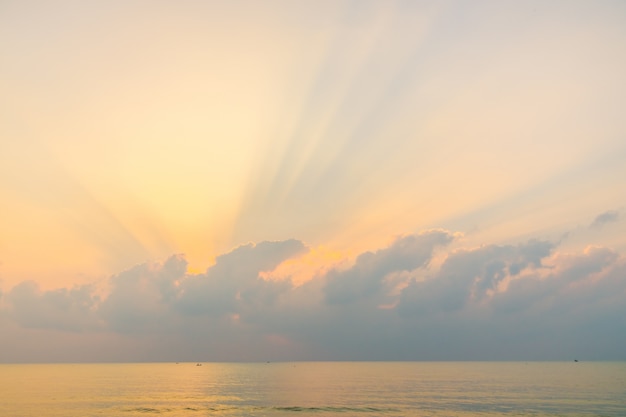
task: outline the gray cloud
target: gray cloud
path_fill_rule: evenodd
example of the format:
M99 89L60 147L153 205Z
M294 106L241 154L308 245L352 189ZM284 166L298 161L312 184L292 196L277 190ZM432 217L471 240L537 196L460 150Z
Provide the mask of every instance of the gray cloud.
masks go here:
M99 311L115 331L152 333L161 329L183 326L187 316L201 315L217 317L229 314L237 314L272 304L279 294L292 287L289 281L268 281L259 277L260 272L271 271L283 261L305 251L305 246L297 239L278 242L265 242L243 245L226 254L217 257L216 263L203 274L193 275L186 274L187 262L182 255L172 256L162 264L142 264L111 278L112 290Z
M271 304L279 294L287 290L292 286L289 282L279 282L267 281L259 277L259 273L273 270L282 262L307 250L302 242L295 240L276 242L262 242L255 245L251 243L237 248L230 253L217 257L215 265L208 269L205 274L189 277L181 283L179 297L176 305L177 309L186 314L202 314L219 315L229 313L239 313L245 308L257 304L261 306Z
M301 312L296 321L300 327L291 323L285 326L285 332L304 343L319 346L324 356L320 359L470 360L559 360L580 357L591 359L622 358L626 342L624 315L626 311L626 266L624 258L605 248L592 249L580 254L547 259L555 248L549 242L531 241L525 244L513 246L490 246L451 253L442 267L427 280L411 284L401 295L396 309L354 303ZM488 294L483 292L484 282L494 283L500 275L510 282L507 288L499 288ZM511 272L510 265L526 265L517 272Z
M367 252L359 255L354 266L347 270L333 270L329 272L325 289L326 301L330 304L339 304L353 302L363 298L369 298L380 292L384 285L384 280L387 275L394 272L409 271L426 265L430 260L436 247L448 244L453 240L453 235L444 231L430 231L424 233L402 237L396 239L390 247L374 252Z
M529 267L536 268L541 266L541 261L550 254L554 246L549 242L532 240L525 244L515 246L511 245L503 246L491 245L472 250L462 250L449 255L436 275L428 280L411 283L402 293L398 309L402 315L424 314L435 311L454 311L462 309L470 299L479 300L485 297L488 291L494 291L505 278L517 276L523 269Z
M111 278L109 295L100 300L92 287L41 291L34 282L24 282L4 294L5 318L0 324L11 334L20 334L20 329L47 329L61 335L73 334L66 349L76 353L78 346L94 346L95 339L113 349L119 344L118 353L100 353L107 360L382 360L458 360L572 359L622 359L626 348L626 259L608 248L589 248L581 253L562 254L552 242L533 240L517 245L491 245L448 252L440 268L429 265L434 249L450 242L453 235L439 230L398 238L387 247L361 254L349 269L332 271L296 287L289 279L274 281L261 278L258 273L271 270L284 261L307 250L298 240L243 245L217 258L216 263L203 274L189 275L184 257L177 254L160 263L141 264ZM19 355L19 340L13 341L11 351ZM61 344L66 336L59 336L56 344ZM99 360L92 355L76 356Z
M588 302L592 300L588 297L605 297L609 295L602 289L607 282L603 280L594 283L593 278L604 270L613 266L619 261L619 257L615 252L605 248L592 248L584 253L572 256L566 256L559 259L559 269L545 276L530 274L512 281L509 285L507 291L496 294L491 305L497 313L514 313L526 311L534 307L543 311L558 309L562 312L570 309L578 302ZM579 299L582 295L574 288L587 288L590 292L585 296L586 300Z
M615 210L611 210L605 212L598 215L591 224L589 228L599 228L603 227L607 223L617 222L619 219L619 212Z
M69 289L64 288L46 291L41 291L37 283L33 281L24 281L13 288L7 295L9 306L9 315L21 326L29 328L44 328L68 331L82 331L86 329L95 329L98 325L94 312L98 305L99 297L93 295L93 287L88 285L76 287Z
M171 303L175 301L178 293L177 285L185 276L187 265L186 259L179 255L173 255L162 264L156 263L147 263L138 265L110 278L111 291L100 307L98 312L113 330L121 332L152 332L164 327L172 320L171 309Z

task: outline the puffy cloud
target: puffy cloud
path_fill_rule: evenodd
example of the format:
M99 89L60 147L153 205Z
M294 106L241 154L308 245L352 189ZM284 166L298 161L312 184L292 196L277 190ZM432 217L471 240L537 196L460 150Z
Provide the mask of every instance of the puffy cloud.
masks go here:
M395 272L408 271L427 265L431 258L434 250L438 247L449 243L453 240L453 236L450 232L436 230L398 238L390 247L373 252L366 252L358 256L354 265L346 270L333 270L328 273L326 286L324 290L326 297L326 302L330 304L342 304L372 297L383 290L385 279L388 275Z
M285 261L294 262L307 248L297 240L242 245L223 255L204 274L188 275L186 258L177 254L160 263L145 263L111 277L109 294L100 301L92 287L41 291L34 282L24 282L4 294L4 329L11 319L13 334L37 328L47 332L86 330L78 340L72 335L73 346L93 346L92 339L114 347L119 342L120 352L103 356L117 360L281 360L460 359L559 359L577 357L588 359L620 359L626 345L626 260L615 251L600 247L589 247L583 252L566 254L557 251L555 243L533 240L517 245L491 245L440 252L442 263L431 264L434 250L451 242L454 234L443 231L432 231L398 238L387 247L361 254L348 269L333 269L296 287L286 275L273 281L268 273ZM19 340L13 342L13 352L19 352Z
M271 271L282 262L306 250L302 242L295 240L289 240L278 242L265 242L243 245L226 254L217 257L215 264L207 269L205 274L187 275L187 262L182 255L172 256L162 264L158 263L146 263L123 272L111 278L112 291L103 303L99 312L116 331L152 333L160 329L184 326L185 316L202 315L216 317L241 313L273 303L277 296L291 287L290 281L272 281L261 278L259 274L265 271Z
M178 284L186 276L187 262L182 255L174 255L166 260L163 264L157 263L147 263L138 265L110 278L111 291L100 307L99 314L109 325L112 329L122 332L152 332L166 325L171 316L170 305L176 299L178 292Z
M558 310L562 312L574 308L583 303L588 303L599 297L603 299L610 295L602 288L608 283L604 277L603 272L619 265L619 255L608 248L589 247L582 254L566 255L561 254L554 259L554 267L549 270L547 275L535 274L530 274L511 281L506 291L495 294L492 305L497 313L516 313L526 311L534 307L537 311ZM581 293L580 288L586 289ZM626 277L622 283L626 284Z
M177 309L186 314L207 314L217 316L230 313L239 313L247 307L255 305L261 306L271 304L279 294L291 288L291 283L287 281L277 281L265 280L258 275L262 272L271 271L284 261L302 253L307 250L304 244L296 239L276 242L265 242L243 245L224 255L217 257L216 263L203 274L189 277L180 284L180 295L176 305Z
M615 210L610 210L605 212L598 215L590 225L591 228L599 228L603 227L607 223L617 222L619 219L619 212Z
M455 311L464 308L467 302L471 300L480 301L488 294L496 290L500 284L508 278L517 276L527 267L536 268L541 266L541 261L549 255L554 246L551 242L532 240L525 244L515 246L511 245L502 246L490 245L471 250L462 250L452 253L448 256L435 276L423 281L414 281L402 292L398 310L402 315L424 314L435 311Z

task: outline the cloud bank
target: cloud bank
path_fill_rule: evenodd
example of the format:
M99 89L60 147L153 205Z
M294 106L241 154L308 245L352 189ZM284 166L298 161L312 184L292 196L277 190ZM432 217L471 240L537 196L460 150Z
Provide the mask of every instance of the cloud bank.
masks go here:
M109 278L107 292L93 285L42 291L34 281L25 281L0 294L0 326L9 341L0 353L1 361L55 361L70 357L91 360L135 361L260 360L516 360L623 359L626 346L626 258L607 247L589 247L580 253L564 253L554 241L532 240L512 245L491 244L467 249L454 244L457 235L441 229L397 237L389 246L362 253L348 266L332 268L297 286L290 277L273 278L271 272L287 260L296 264L310 250L299 240L252 243L238 247L222 255L202 274L190 274L184 255L174 255L162 262L143 263ZM54 350L45 340L54 340Z

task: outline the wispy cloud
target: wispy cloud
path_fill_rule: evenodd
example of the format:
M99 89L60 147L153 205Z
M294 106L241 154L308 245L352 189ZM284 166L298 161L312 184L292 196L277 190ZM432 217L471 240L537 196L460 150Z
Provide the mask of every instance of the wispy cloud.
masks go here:
M615 210L610 210L605 212L598 215L590 225L590 228L596 228L598 229L609 223L613 223L618 221L620 217L620 213Z

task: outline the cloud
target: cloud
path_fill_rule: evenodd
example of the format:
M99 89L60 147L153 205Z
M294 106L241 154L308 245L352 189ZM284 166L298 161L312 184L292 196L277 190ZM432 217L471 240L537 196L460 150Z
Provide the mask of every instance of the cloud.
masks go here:
M415 281L403 290L398 307L399 314L408 315L418 315L438 311L456 311L464 308L469 301L480 301L490 293L496 291L501 283L508 279L518 276L525 268L537 268L542 266L542 260L548 256L554 247L551 242L532 240L527 243L515 246L511 245L502 246L496 245L490 245L471 250L461 250L450 254L446 259L437 273L432 277L423 281Z
M216 263L201 274L188 274L186 261L183 255L174 255L164 261L144 263L111 277L109 294L98 298L96 289L89 286L43 291L32 281L23 282L4 294L4 327L10 321L18 328L79 335L70 339L76 345L92 346L94 340L114 346L119 343L119 352L102 356L114 360L283 360L451 360L569 359L573 357L604 359L621 359L626 345L626 279L626 258L606 247L589 247L582 252L564 253L551 241L533 240L514 245L485 245L473 248L445 249L455 235L446 231L431 231L397 238L389 246L362 253L348 269L333 269L296 287L286 275L276 280L264 278L284 261L295 262L307 248L298 240L246 244L216 258ZM431 264L433 253L438 247L443 261ZM13 341L13 352L18 352L19 341Z
M602 228L606 224L616 222L619 220L619 212L615 210L610 210L605 212L598 215L591 224L589 228Z
M446 360L455 359L491 360L556 359L583 357L591 359L622 358L626 340L623 316L626 312L625 259L607 248L589 248L585 252L568 255L556 252L555 244L543 241L530 241L519 245L494 245L451 252L442 266L427 279L413 282L400 294L400 301L394 309L364 308L355 304L316 318L323 322L315 328L315 337L310 343L323 340L336 357L366 359Z
M445 231L431 231L418 234L401 237L394 241L390 247L373 252L366 252L358 256L354 265L349 270L333 270L328 273L326 286L324 290L326 297L326 302L330 304L340 304L353 302L362 299L372 297L381 292L384 286L384 280L390 274L395 272L408 271L427 265L431 258L434 250L438 247L450 243L453 239L453 235Z
M181 255L172 256L162 264L158 263L146 263L123 272L111 278L112 291L102 305L99 312L115 331L152 333L164 328L183 326L187 316L210 316L216 318L229 315L244 313L249 310L271 305L279 295L291 288L291 282L287 280L279 281L266 280L260 277L259 273L273 270L282 262L307 250L302 242L295 240L288 240L279 242L264 242L239 246L229 253L217 257L215 264L207 269L206 273L194 275L187 274L187 260Z
M121 332L138 332L142 333L155 331L166 326L171 318L171 303L175 301L179 291L177 287L180 281L186 276L187 262L182 255L173 255L163 263L143 263L110 278L111 291L98 310L99 315L104 319L113 330Z
M6 297L9 305L8 310L9 316L22 326L28 328L43 328L67 331L82 331L88 329L96 329L98 324L94 313L99 304L99 297L93 294L93 287L89 285L80 286L69 289L64 288L46 291L41 291L37 283L33 281L25 281L12 288Z
M226 254L217 257L216 263L203 274L188 277L181 283L179 297L175 307L184 314L200 314L219 315L231 313L240 313L243 309L256 305L267 305L272 303L278 295L291 287L291 282L265 280L258 275L262 272L267 272L273 270L282 262L305 252L307 249L301 241L291 239L286 241L253 243L241 246Z
M608 248L590 247L581 254L567 255L561 254L554 258L554 266L548 270L548 274L531 273L511 281L506 291L500 292L495 295L492 304L495 312L509 314L527 311L533 307L542 311L546 309L570 309L580 295L573 296L578 292L574 288L587 288L590 292L585 298L590 301L589 297L599 297L603 298L608 295L602 288L605 283L602 279L594 281L602 271L619 263L619 255Z

